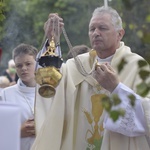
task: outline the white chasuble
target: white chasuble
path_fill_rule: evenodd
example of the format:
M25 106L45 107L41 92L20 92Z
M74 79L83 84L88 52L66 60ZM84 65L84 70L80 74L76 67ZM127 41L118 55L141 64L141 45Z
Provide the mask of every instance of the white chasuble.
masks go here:
M129 107L127 95L133 93L136 95L133 91L133 89L136 93L136 87L140 80L138 73L139 71L138 67L137 62L142 59L139 55L132 53L129 47L125 46L122 41L119 48L114 55L110 63L113 68L117 71L117 67L123 57L128 63L124 67L119 76L121 82L117 88L114 94L119 94L122 101L121 105L124 109L128 110L125 118L121 118L115 123L110 119L107 113L104 113L104 122L103 119L103 115L100 101L99 96L94 94L104 94L102 93L96 93L93 88L97 85L92 80L82 75L78 70L73 59L68 60L66 64L62 65L61 71L63 75L58 87L56 89L56 93L53 99L50 99L53 101L51 106L49 110L47 111L45 120L41 129L37 135L36 139L32 148L32 150L150 150L146 137L146 125L144 117L144 113L142 108L141 99L136 96L136 103L135 108ZM82 64L87 72L90 72L93 66L96 56L95 50L78 56ZM41 101L42 99L37 96L36 101ZM129 121L132 120L132 123Z

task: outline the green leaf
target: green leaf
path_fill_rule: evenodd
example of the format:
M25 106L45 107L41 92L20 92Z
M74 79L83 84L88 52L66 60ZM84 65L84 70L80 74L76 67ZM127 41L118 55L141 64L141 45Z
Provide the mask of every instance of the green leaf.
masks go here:
M2 22L6 17L2 14L0 14L0 22Z
M111 117L114 122L117 121L120 115L119 111L115 110L112 110L110 113L110 119Z
M134 25L133 24L129 24L129 29L132 30L134 29Z
M140 70L139 73L141 79L144 80L145 80L150 77L150 72L146 70Z
M137 32L137 36L140 38L143 38L143 31L142 30L138 30Z
M147 15L146 18L146 22L150 23L150 15Z
M113 103L114 106L118 105L122 102L121 101L118 95L116 94L115 93L112 97Z
M121 108L117 110L114 110L110 111L109 116L110 114L110 119L111 117L114 122L117 121L120 116L124 116L125 114L125 110Z
M127 97L130 99L130 103L133 107L135 104L135 96L132 94Z
M137 85L137 93L143 97L144 97L149 93L150 89L150 83L148 84L144 82L143 82Z
M127 63L124 58L123 58L119 64L118 67L118 72L120 73L123 68L126 63L127 65Z
M139 60L138 62L138 66L141 68L148 65L146 61L144 60Z
M107 112L109 112L111 110L112 106L112 102L110 98L110 97L107 96L103 98L102 101L102 105Z

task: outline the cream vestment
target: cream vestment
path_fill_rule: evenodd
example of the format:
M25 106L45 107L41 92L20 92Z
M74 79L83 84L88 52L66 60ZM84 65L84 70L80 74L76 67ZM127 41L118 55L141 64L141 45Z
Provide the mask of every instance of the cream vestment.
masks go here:
M71 59L66 62L67 63L62 65L61 71L63 75L59 85L56 90L56 93L54 97L50 99L44 99L37 94L36 101L35 116L37 131L37 136L32 148L32 150L100 150L100 146L102 150L150 150L146 137L146 133L148 133L148 129L146 123L147 122L144 115L144 111L147 111L147 109L143 111L142 104L143 98L135 94L136 89L136 85L140 83L140 79L138 73L139 69L136 61L143 59L143 58L136 54L132 53L129 47L125 46L123 42L120 42L120 48L116 52L113 57L111 61L111 65L117 72L118 65L121 61L123 57L127 63L119 74L120 80L121 81L114 91L111 93L103 89L101 89L95 79L91 76L84 77L77 69L74 59ZM122 102L117 108L122 108L127 111L125 117L120 117L115 123L110 119L108 115L101 106L100 98L103 93L109 95L118 94L122 101ZM93 49L90 53L79 55L79 58L86 71L89 72L93 66L96 57L96 53ZM136 103L134 107L131 107L128 95L133 94L136 98ZM47 108L44 106L48 106Z

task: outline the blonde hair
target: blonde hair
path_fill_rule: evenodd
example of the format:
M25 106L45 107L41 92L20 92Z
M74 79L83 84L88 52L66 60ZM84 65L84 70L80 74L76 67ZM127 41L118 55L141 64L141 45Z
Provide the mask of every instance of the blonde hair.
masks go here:
M13 49L13 54L12 52L13 56L12 54L14 61L16 57L23 54L27 54L33 56L35 60L36 58L36 54L37 56L38 50L33 46L28 44L23 43L19 44L16 48Z
M15 66L15 63L13 59L12 59L8 61L8 67L10 68Z
M6 76L0 76L0 88L4 88L9 86L10 82Z

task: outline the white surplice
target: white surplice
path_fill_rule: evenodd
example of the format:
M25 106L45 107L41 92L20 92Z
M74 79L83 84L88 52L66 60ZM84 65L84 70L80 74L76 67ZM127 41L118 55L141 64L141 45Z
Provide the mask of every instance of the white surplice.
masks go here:
M27 120L31 118L34 118L33 111L34 111L35 93L35 87L27 87L22 83L20 79L19 78L17 84L14 85L6 88L2 90L1 94L0 96L2 101L9 102L16 104L20 108L21 112L21 124ZM20 150L30 150L31 147L35 139L35 136L31 137L27 137L21 138L20 142ZM11 124L10 125L11 127Z

